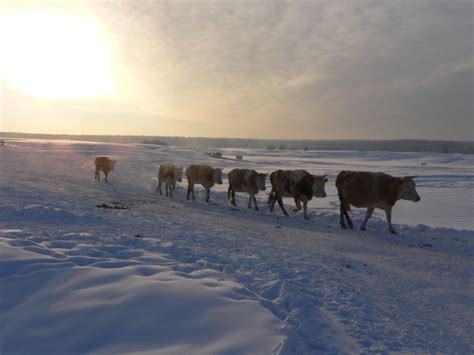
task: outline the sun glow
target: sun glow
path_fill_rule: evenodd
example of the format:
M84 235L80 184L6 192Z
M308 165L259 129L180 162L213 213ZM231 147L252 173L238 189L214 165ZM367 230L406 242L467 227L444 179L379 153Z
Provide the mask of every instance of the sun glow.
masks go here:
M20 90L32 95L37 96L62 99L67 98L82 98L113 97L115 93L115 77L111 62L110 49L105 36L98 25L87 17L49 11L33 11L31 12L0 16L0 78Z

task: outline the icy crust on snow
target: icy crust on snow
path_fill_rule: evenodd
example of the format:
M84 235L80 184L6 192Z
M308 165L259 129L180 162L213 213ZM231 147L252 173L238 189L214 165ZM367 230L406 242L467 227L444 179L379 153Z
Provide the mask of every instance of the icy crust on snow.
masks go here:
M192 353L270 353L278 347L283 338L279 330L281 323L256 301L247 299L239 291L240 285L217 271L192 265L187 268L160 254L162 247L159 240L122 235L105 244L92 237L78 233L65 234L55 238L45 233L40 235L4 230L0 234L0 336L0 352L5 353L79 353L156 352L173 354Z

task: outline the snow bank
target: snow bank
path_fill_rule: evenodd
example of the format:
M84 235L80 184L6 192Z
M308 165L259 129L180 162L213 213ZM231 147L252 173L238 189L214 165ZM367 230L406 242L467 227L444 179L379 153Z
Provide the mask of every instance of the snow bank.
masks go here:
M140 248L129 249L137 237L123 237L115 240L114 246L84 246L85 238L78 236L82 246L78 249L69 238L69 243L49 241L35 242L31 239L43 239L31 235L27 237L4 231L0 235L0 322L0 353L79 353L90 352L113 353L122 352L205 353L270 353L284 340L279 331L280 323L271 313L252 300L245 300L238 290L241 286L215 270L201 269L186 272L173 270L173 261L155 253L151 254ZM140 244L158 245L158 240L140 240Z

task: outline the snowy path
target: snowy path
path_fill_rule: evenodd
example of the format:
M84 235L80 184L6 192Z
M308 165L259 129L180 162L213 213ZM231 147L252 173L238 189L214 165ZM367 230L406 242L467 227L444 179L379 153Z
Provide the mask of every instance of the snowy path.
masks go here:
M243 208L245 196L238 198L239 208L230 208L225 201L224 185L211 195L212 203L185 201L184 187L178 187L175 200L154 195L156 163L175 161L184 165L198 160L209 161L201 153L182 150L155 151L142 146L91 144L54 144L20 142L0 152L2 167L0 178L0 226L23 231L3 231L0 236L0 287L7 285L14 296L0 300L0 320L2 324L15 323L12 310L17 313L43 304L50 291L42 282L62 284L61 277L80 281L83 276L96 287L102 287L101 272L112 270L118 274L105 274L113 294L118 300L118 319L131 309L145 310L130 293L131 288L150 302L160 290L141 280L151 278L159 285L170 278L183 288L203 289L203 299L217 301L198 307L198 313L189 317L195 322L216 307L221 307L229 314L221 321L211 316L210 334L224 339L219 343L198 337L186 345L179 338L169 344L158 339L156 343L150 343L156 320L141 314L141 336L134 328L122 330L127 334L133 334L130 341L116 345L123 349L211 352L248 352L317 353L390 351L413 352L473 352L473 232L439 228L400 226L401 235L387 235L383 221L374 221L369 232L339 230L335 209L319 208L319 201L312 205L310 222L298 216L283 218L278 210L271 216L264 204L264 195L260 196L261 213ZM93 183L90 158L101 154L113 155L120 159L109 185ZM112 331L92 340L89 349L78 348L73 343L86 338L74 337L69 344L74 350L119 350L110 347L114 337L121 337L121 333ZM39 311L38 318L16 320L18 328L29 323L34 338L37 324L56 320ZM0 345L5 345L16 327L0 327ZM27 281L39 289L32 296L20 295ZM85 324L63 314L58 315L66 324L81 327ZM130 209L121 210L95 208L103 202L113 206L113 202ZM179 309L195 302L192 296L180 299ZM67 299L71 307L88 299L71 297ZM249 330L237 338L230 335L243 327ZM104 320L103 328L118 321L113 318ZM95 302L108 294L98 293L91 299ZM175 309L177 328L182 314ZM192 323L183 333L195 331ZM249 303L233 307L235 301Z

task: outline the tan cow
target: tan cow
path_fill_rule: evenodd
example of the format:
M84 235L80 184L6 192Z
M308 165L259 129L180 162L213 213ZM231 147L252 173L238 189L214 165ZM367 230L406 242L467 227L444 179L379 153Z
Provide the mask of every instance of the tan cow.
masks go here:
M363 172L341 171L336 178L336 185L340 202L340 223L342 228L347 228L344 218L345 216L349 228L353 228L353 224L348 214L351 205L359 208L363 207L367 208L366 216L359 229L366 230L367 223L376 207L385 211L388 224L388 228L391 233L396 233L391 221L391 215L392 209L396 202L401 199L417 202L421 200L416 190L416 185L413 179L417 176L393 177L383 173Z
M116 162L115 160L112 160L107 157L96 157L94 161L95 167L96 167L95 174L95 180L101 181L100 180L100 175L99 171L103 171L103 172L105 176L105 181L107 184L107 180L108 174L109 172L114 170L114 166Z
M275 202L278 201L280 208L286 216L289 216L283 205L282 197L293 197L296 205L295 212L301 210L301 203L303 204L304 214L304 218L308 220L307 211L307 203L314 197L326 198L325 185L328 180L325 176L316 176L311 174L304 170L278 170L270 174L270 181L272 185L272 189L269 196L270 212L273 212Z
M161 189L163 180L165 183L165 191L167 196L173 197L174 189L175 191L176 182L182 182L182 175L183 169L182 167L178 167L173 164L160 164L158 171L158 185L155 193L159 192L162 196L162 189Z
M257 204L255 196L260 191L264 191L266 188L265 183L267 174L259 173L252 169L234 169L229 172L228 177L229 181L228 196L228 200L232 196L231 204L236 207L235 196L235 192L247 192L249 195L248 208L251 208L251 202L253 199L254 203L255 210L259 210Z
M194 202L195 198L194 191L194 184L201 184L205 188L206 192L206 202L209 202L210 193L210 189L216 184L222 184L222 169L218 168L213 168L208 165L195 165L193 164L186 169L186 175L188 180L188 184L187 199L189 200L191 193Z

